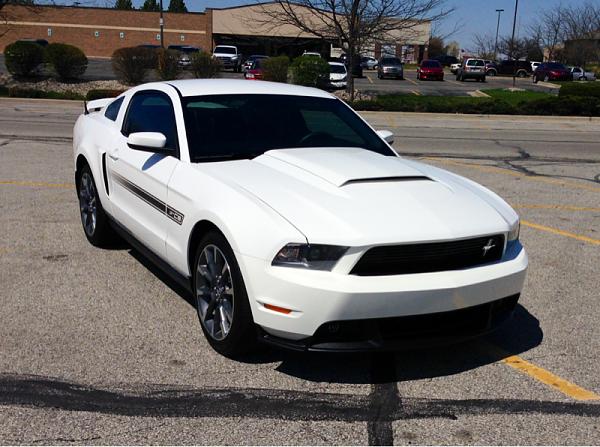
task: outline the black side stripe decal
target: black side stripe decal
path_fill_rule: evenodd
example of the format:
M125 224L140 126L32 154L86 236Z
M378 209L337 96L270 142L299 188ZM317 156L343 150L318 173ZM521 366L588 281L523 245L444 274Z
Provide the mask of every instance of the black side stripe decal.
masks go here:
M164 202L154 196L136 185L119 174L112 172L114 180L130 192L167 217L179 225L182 225L184 219L184 215Z

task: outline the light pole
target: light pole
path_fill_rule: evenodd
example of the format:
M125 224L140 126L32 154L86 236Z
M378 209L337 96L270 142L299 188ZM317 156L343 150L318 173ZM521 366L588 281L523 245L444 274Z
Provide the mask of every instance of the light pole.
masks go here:
M160 28L160 43L162 48L164 48L164 29L163 8L163 4L162 0L159 0L160 16L159 22Z
M513 25L512 31L512 35L510 49L511 54L510 56L513 61L514 65L513 74L513 88L515 87L516 83L516 76L517 66L516 61L514 56L515 38L516 23L517 17L518 5L518 1L520 0L515 0L515 7Z
M495 48L494 59L497 60L498 48L498 43L499 29L501 13L504 12L504 9L496 9L496 11L498 14L497 27L495 43Z

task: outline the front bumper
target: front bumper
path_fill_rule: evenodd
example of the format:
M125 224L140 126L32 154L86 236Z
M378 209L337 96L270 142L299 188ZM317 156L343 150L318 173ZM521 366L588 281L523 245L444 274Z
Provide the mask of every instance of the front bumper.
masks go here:
M274 267L264 260L237 254L245 281L255 323L271 336L296 341L313 337L323 325L336 322L416 316L449 312L489 303L520 294L523 286L528 263L526 252L519 243L507 250L500 262L462 270L428 273L369 277L285 267ZM292 310L287 315L267 308L264 304Z
M443 74L427 73L420 73L420 78L426 80L443 80L444 76Z

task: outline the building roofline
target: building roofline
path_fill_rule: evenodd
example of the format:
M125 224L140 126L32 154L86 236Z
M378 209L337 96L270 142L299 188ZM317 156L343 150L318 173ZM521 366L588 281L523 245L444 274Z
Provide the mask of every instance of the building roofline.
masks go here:
M61 5L59 4L52 5L48 4L36 4L32 5L16 4L10 4L4 5L10 7L35 8L62 9L90 10L119 11L131 12L149 14L158 14L158 11L144 11L139 9L125 10L118 10L112 7L90 6ZM177 14L182 15L186 14L199 15L206 15L206 10L202 12L171 12L163 9L163 14Z

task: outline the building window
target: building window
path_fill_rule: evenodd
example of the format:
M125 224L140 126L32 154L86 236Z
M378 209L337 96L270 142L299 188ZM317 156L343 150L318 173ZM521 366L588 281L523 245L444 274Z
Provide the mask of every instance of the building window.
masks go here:
M124 32L120 32L119 35L120 39L124 39L125 38L125 34Z
M49 37L53 36L52 35L52 28L48 28L47 31L48 38Z
M156 34L156 40L160 41L160 34Z
M180 39L182 42L185 41L185 35L180 35Z
M100 37L100 33L99 31L95 31L94 34L94 35L96 38Z

